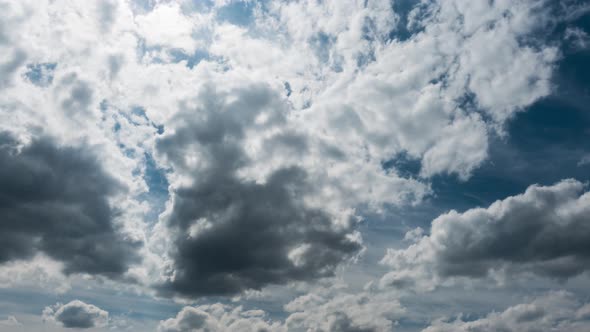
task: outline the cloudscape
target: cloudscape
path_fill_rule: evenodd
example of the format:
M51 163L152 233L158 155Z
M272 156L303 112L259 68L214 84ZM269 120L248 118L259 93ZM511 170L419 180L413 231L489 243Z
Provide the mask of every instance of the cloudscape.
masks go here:
M243 332L475 332L590 331L590 0L0 0L0 332L68 331Z

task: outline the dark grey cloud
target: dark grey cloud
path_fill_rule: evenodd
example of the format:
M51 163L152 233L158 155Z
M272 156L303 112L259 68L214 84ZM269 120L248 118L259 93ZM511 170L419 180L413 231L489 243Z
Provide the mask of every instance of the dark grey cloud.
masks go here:
M277 169L262 183L241 179L236 175L239 169L250 164L242 143L247 128L258 131L284 123L283 104L278 95L264 85L255 85L250 87L221 94L210 87L197 98L197 109L184 109L179 119L181 124L173 134L162 137L157 143L157 151L168 159L177 171L192 177L192 184L174 190L174 206L167 222L175 237L173 255L175 272L173 280L159 287L162 293L191 296L235 294L247 289L258 289L269 284L280 284L296 280L309 280L331 275L338 264L357 253L362 246L350 237L350 226L335 227L329 215L322 210L306 207L302 198L312 190L305 171L297 167L285 167ZM305 144L299 136L276 140L280 146L292 144L292 153L304 153ZM200 165L198 169L191 166L184 156L197 153ZM262 113L267 120L263 123L255 121Z
M113 221L118 212L111 207L108 201L109 197L124 189L123 186L106 173L96 158L83 148L60 147L49 137L34 138L29 144L21 147L19 142L9 133L3 131L0 135L0 217L0 263L29 258L38 252L42 252L63 263L66 274L79 272L112 276L120 275L126 271L129 264L137 259L134 249L138 244L126 240L119 232Z
M58 304L45 308L43 315L44 320L53 321L62 325L63 327L68 328L84 329L96 327L103 327L107 325L109 317L108 312L97 307L91 304L88 304L78 300L74 300L64 305Z
M383 262L392 266L394 270L381 280L387 284L404 284L404 280L415 284L418 280L435 276L443 278L454 277L482 278L494 274L505 274L510 275L526 272L552 278L565 279L575 276L588 270L590 265L590 193L584 193L585 185L575 180L564 180L552 186L530 186L523 194L510 197L496 202L487 208L474 208L462 213L452 211L433 220L429 236L423 237L407 249L389 250Z

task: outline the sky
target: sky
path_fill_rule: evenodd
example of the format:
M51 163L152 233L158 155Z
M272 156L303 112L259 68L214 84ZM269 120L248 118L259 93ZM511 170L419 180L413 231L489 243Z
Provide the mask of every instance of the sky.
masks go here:
M357 332L590 331L590 2L581 0L43 0L0 0L0 332L64 331L253 332Z

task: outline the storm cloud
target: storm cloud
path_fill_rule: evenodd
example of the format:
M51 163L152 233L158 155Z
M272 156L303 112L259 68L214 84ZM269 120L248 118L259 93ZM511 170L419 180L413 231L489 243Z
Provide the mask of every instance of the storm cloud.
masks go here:
M134 247L138 245L126 239L119 233L114 221L117 213L109 203L109 198L124 189L121 185L104 171L98 160L82 148L68 147L60 147L49 137L34 138L30 143L23 146L9 133L3 131L0 135L0 217L0 263L30 258L40 251L64 264L64 273L84 273L114 276L120 275L126 271L129 264L137 259L134 253Z
M248 289L258 289L269 284L278 284L299 280L309 280L332 275L336 266L360 251L361 245L352 235L351 224L337 226L332 221L330 215L320 209L307 207L302 198L313 189L304 170L296 166L282 167L272 172L264 182L240 178L236 172L249 163L241 141L246 134L245 127L258 127L259 132L284 122L279 96L264 85L255 85L226 94L209 87L196 101L199 106L195 109L186 109L182 116L182 124L174 133L159 140L156 147L179 170L190 176L191 184L178 186L174 193L174 206L167 222L174 235L173 243L174 277L159 289L164 293L174 293L191 296L233 294ZM254 124L262 113L266 122ZM188 156L192 156L197 160L192 167ZM280 144L290 144L287 139Z

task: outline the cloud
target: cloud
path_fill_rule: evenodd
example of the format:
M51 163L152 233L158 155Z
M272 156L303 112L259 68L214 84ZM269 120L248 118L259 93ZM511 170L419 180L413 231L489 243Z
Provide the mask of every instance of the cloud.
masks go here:
M139 33L144 38L147 45L154 47L160 47L165 46L184 50L190 52L194 51L198 44L197 40L193 36L194 32L198 32L199 24L204 24L205 18L200 16L194 17L186 16L181 10L179 5L172 3L169 4L163 3L158 5L151 11L144 15L139 15L135 18Z
M277 94L264 84L227 91L217 91L211 86L204 89L195 101L196 105L178 116L179 125L173 129L173 133L161 137L156 144L157 149L185 180L176 185L172 209L165 222L173 237L171 253L175 265L170 281L160 287L161 292L190 296L235 294L248 289L258 289L270 284L281 284L297 280L309 280L332 275L337 265L353 257L360 251L361 245L352 229L353 223L350 216L339 225L327 211L306 206L304 198L314 190L305 170L297 166L281 167L271 172L262 182L241 178L238 170L251 163L245 151L246 136L253 133L259 135L284 123L283 105ZM279 145L294 145L295 152L302 147L300 140L279 139Z
M561 23L587 12L587 4L565 14L577 1L523 0L458 0L276 1L162 1L158 0L96 1L0 0L0 70L0 127L15 133L0 140L0 242L0 284L43 287L63 292L88 274L115 278L99 288L136 286L141 292L153 285L160 295L191 298L232 294L300 281L308 283L339 273L351 278L381 275L383 267L374 267L374 251L381 252L382 239L396 226L377 226L373 218L398 222L397 215L419 214L432 207L419 205L449 176L468 181L488 158L488 151L514 116L553 92L553 72L567 43L583 48L588 33ZM559 223L570 218L568 207L586 196L575 197L555 208L564 214L552 219L550 200L535 201L522 209L538 213L532 222L511 210L510 223L491 208L478 210L492 221L482 224L468 213L443 214L430 231L409 233L405 243L390 243L394 247L415 243L410 248L390 251L384 262L392 269L381 284L428 289L456 278L504 278L527 273L563 279L582 273L587 263L585 247L565 247L559 234L586 241L583 223L572 221L579 229ZM387 331L394 327L401 305L389 291L384 296L368 290L358 293L343 291L298 298L285 308L289 317L283 322L301 329ZM209 308L191 307L169 324L175 326L194 321L227 327ZM361 230L371 254L351 271L339 269L359 258L364 249ZM463 231L475 251L461 249ZM400 158L416 164L415 170L407 173ZM515 225L523 224L533 235L522 235ZM121 279L137 281L138 285L120 285ZM546 236L551 246L535 242ZM509 252L502 251L503 242L511 244ZM37 127L54 139L39 135Z
M136 261L135 248L138 244L128 240L119 232L115 221L118 212L112 209L108 200L123 189L120 184L105 172L97 159L88 151L81 147L61 147L49 137L33 138L29 143L24 145L8 132L1 132L0 137L0 213L3 217L0 226L1 234L0 263L31 258L36 252L42 252L64 264L64 272L69 273L85 273L118 276L125 272L129 264Z
M49 321L57 323L66 328L71 328L84 329L96 327L106 327L109 321L109 313L91 304L87 304L79 300L74 300L64 305L60 303L46 307L43 311L43 317L44 321Z
M285 325L289 331L296 330L338 332L342 331L353 332L383 332L390 331L394 328L396 320L405 315L405 309L396 298L395 294L368 289L357 293L353 293L340 287L334 287L325 289L316 289L293 300L285 306L285 310L291 314L285 319Z
M232 308L228 306L217 303L217 304L206 305L197 307L185 307L178 313L176 317L160 322L158 329L159 332L179 332L202 331L214 332L233 331L256 332L284 331L278 323L273 323L264 318L265 313L259 310L245 310L241 307Z
M338 283L330 287L316 287L307 294L298 297L284 306L285 311L290 314L283 320L271 320L267 318L268 314L261 310L244 310L242 306L235 307L219 304L204 305L195 307L185 307L173 318L159 322L159 332L209 331L271 331L276 332L299 331L352 332L383 332L392 331L396 320L404 316L405 310L392 293L375 292L368 290L352 294Z
M477 331L496 332L522 332L545 331L567 331L578 332L587 331L590 327L587 314L588 305L581 305L571 293L562 291L553 292L535 299L531 303L520 304L510 307L500 313L494 312L488 314L484 317L471 321L463 321L460 317L453 321L437 320L421 332L473 332Z
M389 249L381 262L393 269L381 279L382 285L413 286L429 289L451 277L479 278L494 277L500 281L504 278L526 273L563 280L587 271L590 254L590 232L587 226L590 209L590 193L584 192L585 185L575 180L568 179L551 186L532 185L524 193L498 201L486 208L476 208L460 213L453 210L436 218L432 223L429 235L424 236L405 249Z
M0 320L0 326L15 326L22 325L17 319L15 316L9 316L4 320Z
M590 155L587 154L582 157L577 164L578 167L586 166L586 165L590 164Z

